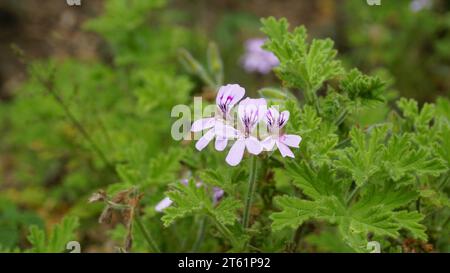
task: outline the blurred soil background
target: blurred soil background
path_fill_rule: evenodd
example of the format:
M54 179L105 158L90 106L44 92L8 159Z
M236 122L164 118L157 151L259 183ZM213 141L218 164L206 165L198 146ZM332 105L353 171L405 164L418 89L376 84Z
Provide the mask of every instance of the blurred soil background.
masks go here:
M96 17L101 13L104 0L82 0L82 6L68 6L64 0L51 0L47 1L33 0L0 0L0 99L5 100L10 99L14 91L25 78L26 66L20 62L12 49L12 45L16 46L24 51L29 59L60 58L72 57L82 60L103 57L102 40L96 35L85 31L80 27L87 19ZM217 25L225 24L230 15L236 16L257 18L269 16L286 17L292 25L305 24L313 35L317 33L328 35L335 33L336 9L340 1L329 0L309 1L285 0L252 0L248 1L226 0L207 1L203 0L195 0L189 1L177 0L172 2L171 6L194 15L193 26L214 35ZM236 23L231 27L240 28Z

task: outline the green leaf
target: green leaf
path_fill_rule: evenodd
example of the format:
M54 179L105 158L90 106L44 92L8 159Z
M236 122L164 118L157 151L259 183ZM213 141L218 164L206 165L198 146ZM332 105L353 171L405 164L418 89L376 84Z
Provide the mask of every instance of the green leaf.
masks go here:
M366 136L360 129L354 128L350 131L350 135L352 146L338 152L339 159L335 163L337 167L349 173L358 185L359 187L366 182L376 173L380 170L380 161L382 154L383 143L387 129L386 126L376 127L367 139Z
M289 99L291 100L295 100L295 96L292 94L287 90L270 87L266 87L259 90L258 91L259 94L264 98L271 101L279 102L283 102Z
M397 103L398 107L403 111L403 115L412 126L411 130L424 131L430 126L430 123L434 117L435 113L435 106L431 104L425 103L419 112L418 102L412 99L401 98Z
M305 163L298 163L294 161L290 161L286 162L286 171L294 178L295 185L302 189L305 194L313 199L319 199L324 196L336 196L343 199L344 188L343 186L345 185L343 181L338 180L328 166L324 165L317 171L314 170Z
M46 237L45 231L35 226L31 226L29 231L28 240L32 244L31 252L44 253L51 253L64 252L66 248L68 242L74 239L74 232L77 227L78 229L79 223L78 218L74 217L65 217L60 223L55 225L50 233Z
M185 217L190 215L199 214L208 215L215 218L216 220L225 225L232 225L236 220L236 211L241 205L241 203L230 197L224 197L217 206L213 202L212 193L204 186L197 186L195 182L191 179L187 185L180 183L174 184L174 190L168 191L167 196L175 203L164 210L165 215L162 218L165 226L171 225L176 219Z
M385 84L377 77L371 77L363 74L357 69L352 69L345 77L340 83L340 87L348 96L355 106L364 105L371 105L377 102L384 102L384 98L383 96Z
M243 181L247 177L243 177L243 169L241 168L224 169L221 167L216 170L210 169L204 170L198 173L199 176L202 181L209 185L221 188L226 192L231 194L235 192L236 188L236 184Z
M226 197L228 198L223 198L215 208L211 210L211 212L215 217L218 221L225 225L231 225L235 223L237 219L237 215L236 212L238 209L242 207L241 202L230 197Z
M275 199L276 204L281 208L281 212L273 213L270 217L273 221L272 225L272 229L275 231L280 230L287 227L294 229L301 225L305 221L316 215L315 214L316 208L316 202L309 201L303 200L293 197L285 196L277 197Z
M400 212L396 212L392 215L397 222L399 227L407 230L410 231L413 237L427 242L428 235L425 233L426 227L420 223L424 218L425 217L421 214L415 211L410 212L404 211L398 211Z
M300 135L303 139L300 148L306 158L311 158L311 162L316 166L320 166L324 164L331 163L331 158L333 156L333 151L338 141L338 137L335 133L336 129L334 125L327 122L323 122L322 118L318 117L316 112L312 106L306 104L301 110L295 101L290 100L286 102L286 109L289 110L291 116L287 128L288 132Z
M301 26L296 28L291 32L288 31L289 25L285 18L278 20L273 17L262 19L262 30L269 38L266 43L265 48L271 51L277 56L280 61L280 65L275 70L279 77L287 87L293 87L298 88L308 93L315 93L322 85L325 81L342 74L343 70L340 61L335 60L337 53L333 48L334 42L329 39L320 40L314 39L309 45L307 42L307 33L305 27Z
M415 175L430 175L437 176L447 170L447 169L441 160L435 157L431 157L425 149L419 147L419 148L413 146L411 136L407 134L395 135L391 137L385 149L384 148L383 161L384 169L395 182L406 176L411 177Z

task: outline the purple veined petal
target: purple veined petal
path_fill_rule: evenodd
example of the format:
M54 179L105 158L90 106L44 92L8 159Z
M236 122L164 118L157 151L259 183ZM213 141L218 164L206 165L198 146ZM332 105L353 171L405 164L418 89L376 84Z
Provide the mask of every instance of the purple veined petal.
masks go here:
M262 152L263 148L263 147L258 139L254 137L251 136L245 139L245 141L246 147L249 152L250 153L256 155L260 154Z
M218 151L223 151L226 147L228 143L228 139L225 137L220 136L216 136L215 145L215 149Z
M292 147L298 148L300 143L302 139L300 136L296 135L284 135L280 137L280 142L281 142L286 145Z
M241 161L243 157L245 149L245 140L241 138L236 141L231 148L226 158L226 161L229 165L234 166L238 165Z
M282 143L278 141L276 141L276 144L282 156L284 157L288 156L287 157L295 158L294 154L293 153L290 149L289 147Z
M277 109L273 107L270 107L266 112L265 116L264 121L267 125L267 126L271 128L276 125L279 117L279 113Z
M254 99L246 98L239 104L238 111L238 115L246 133L251 132L253 128L257 125L260 120L263 119L267 111L267 104L266 100L262 98L260 99Z
M214 129L215 128L211 129L203 136L198 140L195 146L198 151L200 151L204 149L214 137L215 136Z
M213 203L216 204L220 201L224 194L224 190L218 187L214 187L213 190Z
M265 150L270 151L272 151L273 150L275 145L275 141L272 136L270 136L266 138L262 141L261 140L261 144Z
M216 119L214 118L204 118L202 119L197 120L192 124L191 129L191 131L194 132L199 132L203 130L208 129L214 126L216 122Z
M155 207L155 211L160 212L161 212L168 207L172 205L173 201L168 197L166 197L158 203Z
M227 84L229 85L221 86L219 90L216 99L216 103L218 107L222 112L223 116L224 115L228 114L232 107L238 102L242 99L245 94L245 89L240 86L241 85L235 84Z
M279 128L283 128L286 124L289 119L290 115L290 112L286 110L286 111L281 112L281 114L279 116L278 120L278 124Z

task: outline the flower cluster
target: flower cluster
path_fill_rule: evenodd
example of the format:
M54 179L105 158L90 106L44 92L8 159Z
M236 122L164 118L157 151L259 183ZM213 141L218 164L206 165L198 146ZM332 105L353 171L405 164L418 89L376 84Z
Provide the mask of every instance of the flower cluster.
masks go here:
M217 151L223 151L227 146L230 139L235 141L231 147L226 158L226 162L232 166L238 165L241 161L246 150L250 154L257 155L264 151L272 151L277 148L283 157L295 157L289 147L293 147L298 148L302 138L297 135L284 134L284 128L289 118L289 111L280 112L274 107L267 108L267 103L265 99L258 99L246 98L241 101L245 94L245 89L236 84L229 84L224 86L220 87L216 99L216 111L214 117L199 119L192 124L191 131L196 132L207 130L205 134L200 138L196 144L196 148L200 151L203 149L215 138L215 147ZM237 113L237 122L235 121L232 109L239 102ZM261 121L265 122L264 130L255 130Z
M275 67L279 65L279 61L277 57L271 52L263 49L262 47L265 43L265 39L255 38L256 39L251 39L247 41L245 46L246 50L242 60L242 64L244 68L247 72L257 72L263 74L267 74Z

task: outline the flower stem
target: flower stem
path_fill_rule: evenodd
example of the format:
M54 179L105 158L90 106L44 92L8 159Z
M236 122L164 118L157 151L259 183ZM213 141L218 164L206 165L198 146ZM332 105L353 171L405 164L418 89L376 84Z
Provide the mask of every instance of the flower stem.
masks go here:
M200 219L198 230L197 238L192 247L191 252L196 252L198 248L199 248L203 241L204 240L206 227L207 221L207 217L205 216Z
M242 223L243 228L245 229L248 227L249 223L250 214L250 210L252 203L253 197L256 187L256 176L257 162L257 158L256 156L252 156L250 160L250 170L248 184L248 188L245 205Z
M148 244L151 250L156 253L160 253L161 252L155 241L151 235L145 228L140 219L136 214L135 219L136 223L141 232Z

